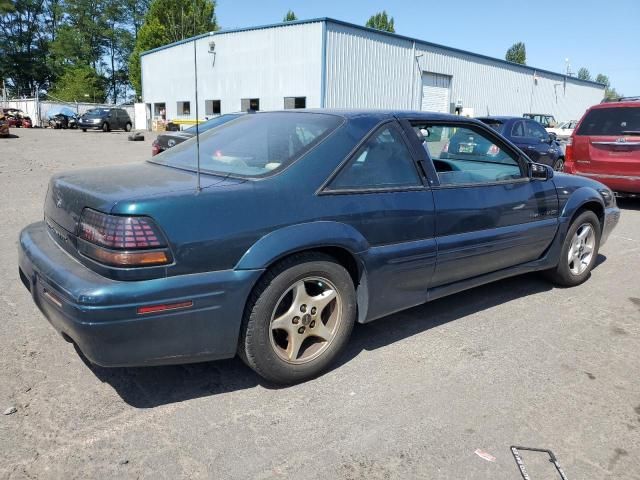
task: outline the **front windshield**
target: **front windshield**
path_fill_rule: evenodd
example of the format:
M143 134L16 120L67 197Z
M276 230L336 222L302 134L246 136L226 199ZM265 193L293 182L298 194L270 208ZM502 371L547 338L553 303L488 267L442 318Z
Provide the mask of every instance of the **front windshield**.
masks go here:
M88 116L99 116L110 113L109 112L109 109L94 109L87 111L85 115Z
M200 135L200 168L201 172L244 177L262 177L280 170L301 156L339 126L342 120L339 116L306 112L274 112L266 113L246 114L233 121L220 126ZM189 170L196 171L197 167L196 138L192 138L154 157L151 162Z

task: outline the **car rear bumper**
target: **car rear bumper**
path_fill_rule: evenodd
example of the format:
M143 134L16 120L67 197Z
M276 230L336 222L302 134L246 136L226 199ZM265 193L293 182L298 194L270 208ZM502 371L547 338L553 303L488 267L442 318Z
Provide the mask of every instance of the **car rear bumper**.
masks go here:
M136 366L184 363L233 357L236 351L238 337L245 301L262 270L232 270L194 274L139 281L116 281L101 276L79 263L59 247L49 236L42 221L26 227L20 234L19 251L19 276L32 295L33 300L54 328L75 343L90 361L102 366ZM193 302L190 308L140 315L137 310L140 306Z
M640 194L640 172L636 175L624 175L606 174L594 173L576 172L576 174L596 180L604 184L617 193L625 194L623 193Z

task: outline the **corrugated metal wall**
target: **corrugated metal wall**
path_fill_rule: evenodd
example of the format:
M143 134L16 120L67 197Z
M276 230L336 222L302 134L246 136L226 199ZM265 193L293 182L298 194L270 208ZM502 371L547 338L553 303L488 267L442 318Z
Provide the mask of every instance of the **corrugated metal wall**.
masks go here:
M391 108L419 109L421 105L422 87L421 77L422 71L452 76L450 102L461 101L464 107L473 109L474 115L521 115L526 112L551 113L559 120L578 119L589 106L600 102L603 96L603 88L568 78L566 84L562 75L538 73L534 81L534 71L517 66L416 42L410 40L364 30L328 21L327 26L326 106L341 108Z
M269 28L222 33L197 39L199 98L200 119L205 117L205 100L221 100L222 113L240 111L242 98L260 98L260 110L276 110L284 108L284 97L306 96L308 107L319 107L322 75L322 36L323 22L288 25ZM147 54L142 57L143 97L145 103L166 103L167 119L195 119L193 43L189 42ZM180 116L177 112L178 101L191 101L190 115ZM213 55L208 53L210 40L215 42L215 65Z

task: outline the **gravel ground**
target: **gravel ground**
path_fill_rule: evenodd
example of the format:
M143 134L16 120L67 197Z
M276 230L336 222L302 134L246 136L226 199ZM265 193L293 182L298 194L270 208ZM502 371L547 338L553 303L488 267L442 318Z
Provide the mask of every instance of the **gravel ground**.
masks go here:
M124 133L35 130L12 130L18 137L0 141L0 412L15 406L16 413L0 416L0 478L216 478L249 479L287 478L308 479L514 479L521 478L508 446L515 445L552 449L569 479L640 479L640 201L624 202L621 223L601 252L600 262L587 283L574 289L555 289L533 274L471 290L356 328L348 350L337 367L319 379L287 389L266 385L238 360L172 367L105 369L86 364L71 345L60 339L36 308L17 276L17 236L22 227L41 218L48 176L61 170L143 160L150 154L150 141L128 142ZM542 454L522 454L533 480L556 478ZM489 454L489 461L474 453L478 448Z

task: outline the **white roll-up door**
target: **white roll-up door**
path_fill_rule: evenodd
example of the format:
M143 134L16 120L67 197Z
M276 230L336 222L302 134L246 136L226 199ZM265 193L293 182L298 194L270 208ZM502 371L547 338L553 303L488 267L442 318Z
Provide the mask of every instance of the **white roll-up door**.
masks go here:
M423 72L422 77L422 95L421 110L426 111L445 113L449 113L450 109L450 93L451 77L447 75Z

